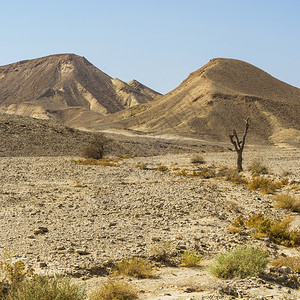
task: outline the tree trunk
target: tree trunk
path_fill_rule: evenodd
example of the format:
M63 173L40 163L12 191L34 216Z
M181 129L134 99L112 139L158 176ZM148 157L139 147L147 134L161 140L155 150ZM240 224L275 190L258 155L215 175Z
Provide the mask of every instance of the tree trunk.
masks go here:
M242 164L242 151L238 151L237 154L238 155L237 160L237 168L238 172L239 172L243 171Z
M248 116L246 120L246 125L244 134L242 140L240 141L237 134L235 129L233 129L233 134L229 135L230 140L231 142L234 146L237 153L237 171L239 172L243 171L242 164L242 154L245 144L246 137L249 126L249 118Z

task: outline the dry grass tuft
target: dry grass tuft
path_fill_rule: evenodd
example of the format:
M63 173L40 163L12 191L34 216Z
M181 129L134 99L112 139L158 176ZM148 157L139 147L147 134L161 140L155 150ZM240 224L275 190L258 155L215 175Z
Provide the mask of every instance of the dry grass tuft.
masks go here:
M201 259L201 255L193 251L189 252L190 251L185 251L180 258L181 262L180 266L187 267L195 267L199 266Z
M123 281L114 281L110 280L105 284L104 284L98 289L93 291L89 296L90 300L131 300L136 299L138 298L138 294L136 289L131 285L127 282Z
M296 199L296 197L288 194L281 194L279 195L273 197L275 198L273 198L276 202L274 205L275 208L284 208L290 210L294 212L300 212L300 199Z
M101 159L87 158L88 159L81 160L77 160L76 162L81 165L92 165L105 166L116 167L120 165L118 164L117 163L117 159L114 160L106 158Z
M300 273L300 256L296 256L294 257L282 257L278 258L270 263L272 264L270 265L277 267L283 267L281 266L289 267L292 271Z
M146 170L147 168L147 163L137 162L135 166L133 167L141 169L142 170Z
M258 239L262 238L267 237L272 241L277 244L281 244L287 247L296 247L300 245L300 231L296 230L290 230L290 226L292 219L290 218L285 218L280 221L276 221L269 218L263 218L262 214L258 214L251 217L246 221L245 225L248 227L254 228L255 231L252 233L252 237Z
M153 270L152 266L149 262L144 259L136 257L134 257L123 261L116 264L115 270L116 274L128 276L130 276L141 279L142 278L149 278L153 276Z
M157 167L157 171L165 172L169 171L169 168L166 166L161 164Z
M271 179L266 178L259 176L255 176L255 174L252 178L252 180L247 184L248 189L253 190L258 190L263 194L269 194L274 193L277 189L282 187L288 183L288 180L286 179L282 179L281 181L277 181L277 182Z
M252 174L268 174L269 172L268 167L259 161L253 161L250 165L248 169Z
M203 157L204 156L196 155L191 158L191 163L196 164L205 164L205 161Z

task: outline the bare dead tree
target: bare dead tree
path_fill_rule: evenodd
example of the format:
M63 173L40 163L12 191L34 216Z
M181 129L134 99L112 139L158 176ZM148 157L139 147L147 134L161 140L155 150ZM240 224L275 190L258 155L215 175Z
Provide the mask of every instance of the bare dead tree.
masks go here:
M245 131L242 140L240 141L238 137L235 129L233 129L233 134L229 135L231 143L233 144L237 153L237 171L239 172L243 171L242 164L242 153L244 149L246 137L248 131L249 125L249 117L246 117L248 118L244 121L246 122Z

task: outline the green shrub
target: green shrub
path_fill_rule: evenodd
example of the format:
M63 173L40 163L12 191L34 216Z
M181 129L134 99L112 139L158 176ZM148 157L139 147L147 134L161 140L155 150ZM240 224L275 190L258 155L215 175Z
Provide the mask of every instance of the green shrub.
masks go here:
M90 300L131 300L136 299L138 298L138 294L135 288L126 282L122 281L111 281L111 280L104 284L98 289L93 291L90 296Z
M116 264L116 268L115 269L116 273L121 275L130 276L137 278L148 278L153 276L153 274L152 265L144 259L136 257L134 257L123 261Z
M287 194L281 194L279 195L278 195L273 198L276 202L274 206L276 208L283 208L288 209L295 212L300 212L300 199L296 199L295 196L294 196Z
M244 278L254 276L262 273L266 266L268 262L268 255L261 250L253 247L237 246L237 247L224 253L218 255L210 269L211 273L216 276L220 278L228 279L236 277Z
M31 278L26 278L18 289L9 294L8 299L11 300L69 300L82 300L86 299L86 294L85 289L81 286L71 283L71 278L61 277L55 276L54 278L50 278L45 276L36 275Z

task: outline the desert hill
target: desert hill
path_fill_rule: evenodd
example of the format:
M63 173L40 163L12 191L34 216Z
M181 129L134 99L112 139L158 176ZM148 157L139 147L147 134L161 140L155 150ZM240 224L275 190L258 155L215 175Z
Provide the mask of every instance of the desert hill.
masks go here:
M110 129L115 128L129 129L154 134L171 134L223 141L228 139L228 134L235 128L242 131L244 126L244 119L250 115L251 127L248 137L252 142L265 143L281 143L286 142L294 144L300 144L300 89L289 85L275 78L251 64L242 61L231 59L217 58L212 60L200 69L194 72L176 88L171 92L156 100L107 117L100 121L93 129Z
M72 126L76 126L82 122L87 122L138 104L148 102L160 95L138 82L128 84L118 79L114 79L101 71L84 58L73 54L59 54L36 59L23 61L0 67L0 110L7 113L33 117L43 119L52 119Z

